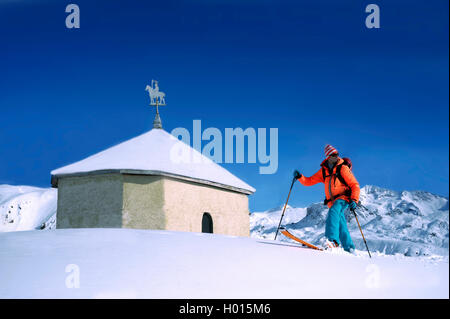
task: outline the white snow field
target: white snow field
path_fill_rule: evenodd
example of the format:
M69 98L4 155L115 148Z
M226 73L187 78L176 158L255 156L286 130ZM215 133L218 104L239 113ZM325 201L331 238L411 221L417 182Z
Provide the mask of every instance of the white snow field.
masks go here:
M119 229L67 229L48 231L28 231L0 233L0 298L206 298L210 299L221 298L386 298L449 298L449 257L408 257L401 255L382 255L376 252L370 260L366 252L358 251L357 257L341 251L333 252L324 252L298 247L292 244L260 239L208 234L166 231Z

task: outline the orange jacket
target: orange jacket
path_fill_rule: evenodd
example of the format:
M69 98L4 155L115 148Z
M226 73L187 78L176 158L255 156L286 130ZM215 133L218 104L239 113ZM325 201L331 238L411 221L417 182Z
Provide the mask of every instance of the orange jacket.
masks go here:
M306 177L302 175L298 180L305 186L311 186L321 182L325 184L325 191L326 199L329 200L327 206L331 207L336 199L343 199L347 201L354 200L357 204L359 200L360 190L359 184L347 165L342 165L340 173L347 184L348 187L339 180L336 176L336 167L344 162L341 158L339 158L331 173L331 175L325 160L321 163L321 169L311 177ZM324 167L326 173L325 179L323 178L322 167ZM350 195L344 194L346 192Z

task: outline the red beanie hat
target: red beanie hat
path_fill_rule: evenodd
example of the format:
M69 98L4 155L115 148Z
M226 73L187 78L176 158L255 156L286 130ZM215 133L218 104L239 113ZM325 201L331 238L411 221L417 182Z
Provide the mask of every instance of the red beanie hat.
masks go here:
M337 148L336 150L333 146L332 146L328 144L325 147L324 152L325 150L325 156L328 157L333 154L338 154Z

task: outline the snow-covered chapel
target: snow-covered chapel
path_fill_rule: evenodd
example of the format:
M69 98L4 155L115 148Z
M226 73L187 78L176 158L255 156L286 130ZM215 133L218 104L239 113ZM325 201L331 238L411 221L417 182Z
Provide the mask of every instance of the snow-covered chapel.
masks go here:
M160 128L154 128L148 132L93 155L83 160L52 171L52 186L58 188L57 212L57 228L118 228L161 229L182 231L205 232L242 236L249 236L249 219L248 196L256 190L205 156Z
M205 232L241 236L249 236L249 217L248 196L256 190L210 159L164 130L160 124L154 122L154 128L148 132L100 152L80 161L52 171L51 176L52 187L58 188L57 213L57 228L121 228L154 229L197 232Z

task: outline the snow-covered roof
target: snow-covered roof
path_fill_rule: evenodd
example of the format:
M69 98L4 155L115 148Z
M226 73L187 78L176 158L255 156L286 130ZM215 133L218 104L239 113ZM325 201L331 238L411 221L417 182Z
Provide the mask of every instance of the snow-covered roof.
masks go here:
M114 172L129 174L163 175L192 181L228 189L248 194L255 192L254 188L244 182L210 159L172 135L162 129L153 129L148 132L126 141L72 164L51 171L53 186L57 186L57 179L64 176L73 176Z

